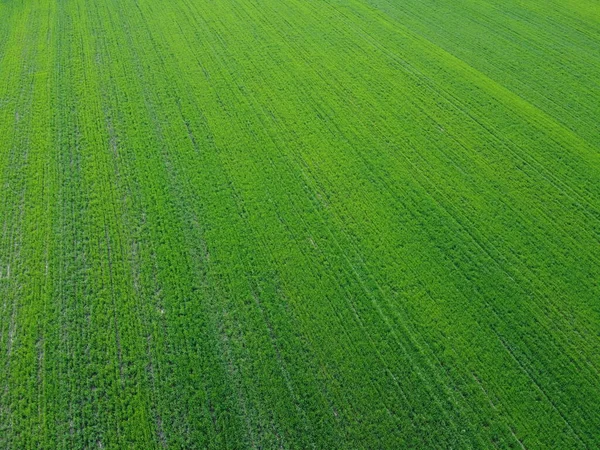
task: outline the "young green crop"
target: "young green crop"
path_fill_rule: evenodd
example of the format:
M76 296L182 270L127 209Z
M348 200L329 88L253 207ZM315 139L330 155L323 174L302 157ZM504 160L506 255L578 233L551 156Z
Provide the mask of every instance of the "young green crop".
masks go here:
M600 144L596 125L600 120L599 19L590 0L570 7L558 2L332 0L286 1L125 0L52 2L0 1L0 413L0 448L508 448L594 448L600 445L600 355L598 293L600 226Z

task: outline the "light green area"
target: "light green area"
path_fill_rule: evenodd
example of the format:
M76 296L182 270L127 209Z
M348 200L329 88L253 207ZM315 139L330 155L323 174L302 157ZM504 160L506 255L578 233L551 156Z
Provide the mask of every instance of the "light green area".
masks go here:
M296 448L303 449L600 448L600 15L597 0L509 0L0 0L0 449Z

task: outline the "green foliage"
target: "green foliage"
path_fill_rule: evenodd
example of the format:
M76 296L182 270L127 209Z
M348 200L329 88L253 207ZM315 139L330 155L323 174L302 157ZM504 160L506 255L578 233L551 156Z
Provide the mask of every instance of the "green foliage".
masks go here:
M600 132L600 15L594 1L392 0L135 0L0 1L0 449L130 448L344 448L596 448L600 446Z

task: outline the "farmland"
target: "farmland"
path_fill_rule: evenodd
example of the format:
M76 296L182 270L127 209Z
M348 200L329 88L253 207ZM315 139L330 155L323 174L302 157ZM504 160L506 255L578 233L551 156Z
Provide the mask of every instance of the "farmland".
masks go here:
M449 448L600 448L600 8L596 0L60 0L0 0L0 449L250 448L347 449Z

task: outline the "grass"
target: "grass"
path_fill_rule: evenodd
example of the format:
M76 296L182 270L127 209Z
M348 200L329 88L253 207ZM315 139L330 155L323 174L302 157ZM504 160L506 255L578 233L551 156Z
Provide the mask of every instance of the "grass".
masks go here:
M0 0L0 448L129 448L600 448L600 129L600 15L595 1L390 0L118 0Z

